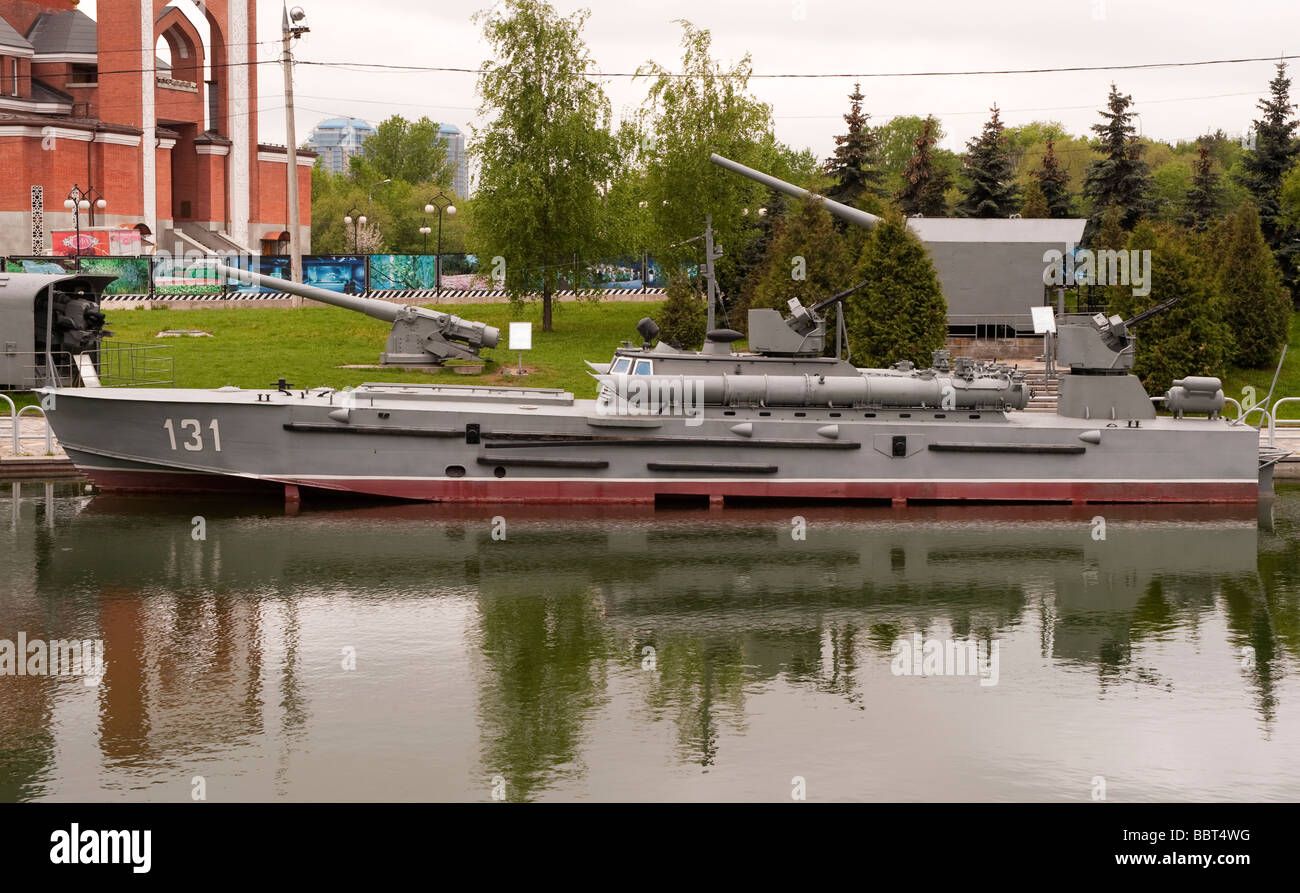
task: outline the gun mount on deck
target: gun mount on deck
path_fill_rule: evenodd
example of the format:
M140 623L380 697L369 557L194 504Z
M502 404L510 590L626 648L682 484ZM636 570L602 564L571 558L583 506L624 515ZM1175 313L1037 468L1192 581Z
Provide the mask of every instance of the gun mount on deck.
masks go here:
M381 360L382 365L409 366L417 365L438 366L451 359L473 359L478 357L480 349L498 346L500 333L497 328L437 311L348 294L217 264L217 271L234 280L285 292L357 312L391 323L392 327Z
M821 312L842 301L849 294L867 283L863 282L811 307L804 307L796 297L789 301L790 316L784 318L774 309L752 309L748 311L748 335L751 349L764 355L797 357L822 355L826 342L826 322ZM714 153L710 157L711 162L727 170L750 179L775 191L800 199L811 198L821 203L829 213L857 226L873 229L881 222L881 218L817 194Z
M1128 372L1134 366L1136 342L1130 328L1171 308L1180 299L1176 297L1137 313L1127 321L1116 315L1107 318L1104 314L1087 315L1075 314L1063 316L1057 330L1057 363L1075 372L1086 374L1119 374Z

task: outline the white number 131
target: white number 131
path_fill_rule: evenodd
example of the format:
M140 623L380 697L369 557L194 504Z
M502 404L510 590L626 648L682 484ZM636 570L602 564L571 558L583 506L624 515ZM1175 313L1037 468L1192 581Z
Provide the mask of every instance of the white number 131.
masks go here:
M200 451L204 449L202 423L196 419L181 419L178 424L183 437L187 436L180 445L185 451ZM176 426L171 419L166 419L163 424L163 428L167 431L171 450L176 451L178 447ZM213 449L218 452L222 450L221 445L218 419L212 419L208 426L211 433Z

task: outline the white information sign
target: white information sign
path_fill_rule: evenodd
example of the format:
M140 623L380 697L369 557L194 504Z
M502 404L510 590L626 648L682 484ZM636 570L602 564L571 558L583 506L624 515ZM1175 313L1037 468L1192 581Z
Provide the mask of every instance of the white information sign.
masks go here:
M531 350L531 322L510 322L509 327L509 345L508 349L512 351Z
M1030 308L1034 330L1036 334L1056 333L1054 308L1047 306L1034 306Z

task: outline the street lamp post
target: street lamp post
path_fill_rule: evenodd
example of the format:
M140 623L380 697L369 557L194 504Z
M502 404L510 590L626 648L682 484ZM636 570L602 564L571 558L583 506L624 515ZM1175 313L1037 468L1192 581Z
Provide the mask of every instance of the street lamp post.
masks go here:
M85 211L89 213L89 225L94 225L94 209L103 210L106 206L106 201L93 186L83 189L74 183L64 203L64 207L72 212L74 217L75 242L74 246L76 271L81 271L80 212Z
M359 254L358 241L358 227L367 224L367 218L364 214L360 214L354 205L343 219L345 224L352 227L353 241L353 254Z
M422 254L427 254L427 237L432 231L428 225L423 225L418 229L422 236Z
M302 22L306 14L299 6L289 10L285 3L282 13L282 64L285 92L286 151L287 159L286 186L290 240L290 281L302 282L302 253L298 188L298 174L292 69L292 42L310 30Z
M437 195L431 198L426 204L424 210L426 214L432 214L436 208L438 215L438 231L435 261L435 293L440 296L441 252L442 226L443 211L445 210L448 216L454 216L457 210L450 198L440 191Z
M373 191L376 186L393 183L391 178L386 178L384 179L372 184L369 188L368 193L368 206L373 206Z

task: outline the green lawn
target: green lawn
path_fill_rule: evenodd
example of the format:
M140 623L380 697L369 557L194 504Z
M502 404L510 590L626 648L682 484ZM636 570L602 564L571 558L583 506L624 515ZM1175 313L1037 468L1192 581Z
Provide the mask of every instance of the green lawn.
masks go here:
M390 325L343 309L330 307L109 310L108 326L117 341L170 346L174 360L177 387L219 387L230 383L245 388L265 387L282 376L299 387L356 385L366 381L440 381L465 384L477 381L495 384L516 382L535 387L561 387L583 397L595 394L583 360L607 361L621 340L637 341L636 321L659 312L660 303L620 302L555 304L553 333L541 332L539 303L528 303L516 310L506 303L438 307L442 310L498 327L506 344L509 321L531 321L534 325L534 349L524 355L525 366L535 371L521 380L501 375L502 367L513 368L519 360L502 346L483 353L489 362L481 376L460 376L448 370L432 373L377 369L342 369L343 365L377 364ZM1300 396L1300 312L1292 318L1291 347L1273 396ZM1241 401L1244 387L1253 386L1260 401L1269 391L1274 369L1229 369L1224 384L1225 394ZM201 329L214 337L156 339L163 329ZM36 401L28 394L13 394L19 406ZM1283 411L1287 417L1300 418L1299 406Z
M173 350L176 386L207 388L231 384L246 388L265 388L282 376L297 387L350 386L369 381L437 381L460 385L476 382L564 388L580 396L595 396L594 384L583 361L606 362L622 340L639 340L634 327L639 319L657 312L660 303L620 302L555 304L553 333L541 332L540 304L528 303L517 309L507 304L440 305L437 309L500 328L502 346L481 352L489 361L482 374L467 376L445 370L433 373L383 369L344 369L345 365L377 364L391 324L335 307L109 310L107 324L115 341L167 345ZM502 369L516 368L519 355L506 350L509 321L533 322L533 350L523 353L524 366L535 371L521 379L502 375ZM212 338L156 338L165 329L198 329L212 334Z
M1289 396L1300 396L1300 313L1292 314L1288 351L1273 394L1273 400ZM1224 394L1243 403L1244 389L1249 386L1255 388L1255 400L1262 402L1267 395L1276 369L1272 367L1265 369L1239 369L1229 367L1224 380ZM1282 416L1288 418L1300 418L1300 405L1283 407ZM1260 420L1259 413L1250 416L1249 423L1257 425ZM1228 414L1235 415L1235 410L1229 407Z

